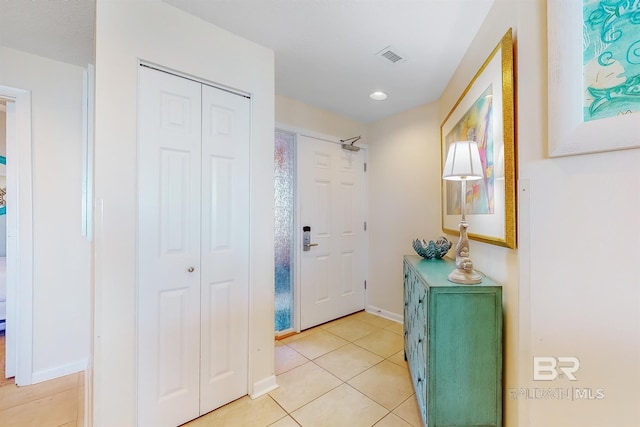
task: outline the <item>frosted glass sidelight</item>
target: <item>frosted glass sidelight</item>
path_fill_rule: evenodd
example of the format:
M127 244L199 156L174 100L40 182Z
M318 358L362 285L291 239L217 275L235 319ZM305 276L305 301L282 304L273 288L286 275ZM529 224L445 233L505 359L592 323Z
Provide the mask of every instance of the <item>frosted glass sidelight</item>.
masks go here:
M276 130L275 135L275 252L275 331L279 332L292 328L293 290L293 276L294 208L295 185L294 181L295 171L295 135L290 133Z

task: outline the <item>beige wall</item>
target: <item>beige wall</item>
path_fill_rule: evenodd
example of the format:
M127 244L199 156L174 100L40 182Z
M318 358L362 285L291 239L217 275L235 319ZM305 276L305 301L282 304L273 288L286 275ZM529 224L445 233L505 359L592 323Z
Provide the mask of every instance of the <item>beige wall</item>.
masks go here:
M517 134L519 179L518 222L518 250L514 251L477 243L471 248L474 260L481 269L503 282L505 295L505 418L506 426L557 427L614 425L624 427L636 426L640 420L640 410L634 402L639 401L640 323L637 312L640 290L637 285L640 268L637 264L635 243L640 235L637 214L640 204L640 194L621 183L640 184L640 149L557 159L547 159L547 116L546 4L542 1L497 1L441 98L441 118L447 113L477 69L508 27L513 27L517 56ZM573 356L581 360L577 383L561 377L553 382L533 381L533 360L535 356ZM511 390L536 389L591 389L595 396L599 388L604 390L604 399L583 401L513 398ZM604 247L616 248L608 252Z
M90 245L81 234L81 190L82 106L83 68L5 48L0 46L0 85L31 91L33 204L33 369L34 382L85 370L88 358L90 329L89 284Z
M341 139L348 138L359 135L364 135L365 129L365 124L284 96L278 95L275 98L275 120L277 125L286 125L286 127L314 132L328 136L332 136ZM361 144L367 144L366 137L358 143Z
M414 253L411 242L417 238L436 240L442 233L440 223L440 151L438 135L437 104L428 104L369 124L367 131L371 142L369 168L369 266L367 300L368 308L374 311L379 310L389 317L401 319L403 314L403 296L402 255Z
M423 106L402 114L369 124L358 122L296 100L276 95L276 123L282 127L314 132L324 135L339 138L364 135L359 144L366 144L368 156L369 215L368 219L369 241L369 265L366 309L394 319L402 319L402 255L411 252L411 241L416 237L441 235L439 219L439 201L435 206L429 202L428 191L440 191L436 180L439 173L439 153L436 105Z
M443 106L444 100L436 103L427 104L372 123L364 124L365 141L368 145L369 227L369 265L366 309L394 319L402 319L403 304L402 255L415 253L411 245L414 238L435 239L443 234L441 224L441 213L440 125L442 112L451 109ZM518 328L517 251L472 241L472 256L477 267L503 284L505 320L505 387L516 387L518 368L517 332ZM276 115L281 123L288 123L298 117L305 117L295 125L313 126L313 130L325 132L340 123L332 114L295 100L295 115L290 115L288 110L280 110L282 104L276 102ZM508 27L501 27L494 30L495 39L486 54L477 55L478 66L466 56L461 66L469 68L470 78L463 80L465 72L460 79L462 89L451 83L442 97L455 93L455 102L479 67L501 38ZM508 426L517 426L517 401L505 402L505 419ZM455 244L457 236L446 236Z
M475 267L503 285L504 335L504 361L503 381L504 387L504 416L505 426L518 426L518 402L509 398L507 389L519 387L519 377L520 361L518 345L519 310L518 263L518 251L475 241L470 241L470 251ZM510 27L514 27L514 38L519 37L516 27L516 2L498 0L488 15L439 100L439 124L443 121L484 62ZM458 237L448 236L455 242ZM470 229L474 224L470 222Z
M400 256L412 252L409 241L415 237L429 238L440 233L439 125L481 65L509 27L513 28L516 47L518 176L518 248L514 250L472 241L471 250L475 265L504 285L505 338L504 418L506 427L637 426L640 421L640 387L640 320L638 313L640 265L635 247L640 236L637 213L640 209L640 193L634 190L640 183L640 153L638 149L557 159L547 158L546 5L544 1L522 1L498 0L436 105L427 105L366 125L370 161L370 272L369 303L391 313L401 313ZM560 378L553 382L532 381L533 356L572 356L580 359L577 383ZM565 389L592 389L593 396L602 388L605 399L582 401L514 398L510 391L524 389Z
M96 25L95 164L95 260L94 383L94 426L133 426L136 421L136 211L137 200L136 179L136 143L137 127L136 112L138 60L148 61L219 84L247 92L252 95L251 206L250 312L250 393L257 393L274 384L273 304L273 205L274 53L161 2L133 2L98 0Z

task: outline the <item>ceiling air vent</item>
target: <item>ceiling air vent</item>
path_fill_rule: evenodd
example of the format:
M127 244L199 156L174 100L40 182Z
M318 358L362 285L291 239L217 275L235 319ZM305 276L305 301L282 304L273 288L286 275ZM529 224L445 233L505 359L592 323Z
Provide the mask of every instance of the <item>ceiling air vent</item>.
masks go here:
M406 58L401 55L390 46L388 46L375 54L386 62L388 61L393 64L405 62Z

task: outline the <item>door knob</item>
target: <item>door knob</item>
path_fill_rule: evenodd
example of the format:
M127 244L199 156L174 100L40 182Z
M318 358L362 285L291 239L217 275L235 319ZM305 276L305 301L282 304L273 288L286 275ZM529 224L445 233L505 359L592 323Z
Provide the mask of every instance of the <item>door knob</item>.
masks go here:
M188 272L194 272L195 268L192 266L188 268Z

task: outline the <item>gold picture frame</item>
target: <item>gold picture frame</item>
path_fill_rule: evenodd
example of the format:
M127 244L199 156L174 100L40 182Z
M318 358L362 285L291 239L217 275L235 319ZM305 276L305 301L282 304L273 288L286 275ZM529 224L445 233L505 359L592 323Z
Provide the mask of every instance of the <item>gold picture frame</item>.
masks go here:
M468 181L466 195L466 215L469 226L468 238L510 248L516 248L516 156L515 133L513 45L512 32L510 28L476 74L440 126L441 148L441 167L444 166L448 147L451 142L462 140L472 140L477 142L480 149L484 172L484 180ZM442 228L447 233L458 235L459 231L461 197L459 182L442 181Z

